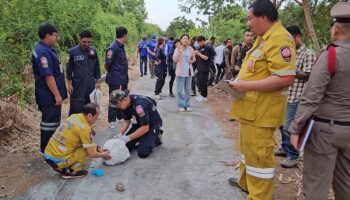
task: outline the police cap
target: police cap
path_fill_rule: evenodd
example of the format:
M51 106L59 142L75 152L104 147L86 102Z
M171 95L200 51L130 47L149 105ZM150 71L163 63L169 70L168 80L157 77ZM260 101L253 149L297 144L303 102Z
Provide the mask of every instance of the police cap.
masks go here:
M111 95L110 96L110 100L109 102L114 105L115 105L122 101L123 99L124 98L128 96L130 92L127 88L126 90L116 90L112 91Z
M156 35L154 34L152 34L151 37L151 39L156 39Z
M337 2L332 8L330 12L330 14L333 19L333 24L334 22L345 23L350 23L350 2Z
M146 41L147 39L147 37L142 37L142 40Z

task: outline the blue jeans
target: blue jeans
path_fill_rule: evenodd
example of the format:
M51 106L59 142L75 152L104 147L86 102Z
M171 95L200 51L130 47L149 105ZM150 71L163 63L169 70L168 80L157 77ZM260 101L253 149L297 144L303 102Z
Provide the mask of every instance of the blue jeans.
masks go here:
M147 56L140 56L140 70L141 76L146 75L147 75Z
M282 134L282 150L286 152L288 158L292 160L298 159L299 153L291 144L290 141L290 133L287 131L292 121L294 120L298 106L299 102L294 102L296 103L288 103L287 108L286 119L285 123L283 127Z
M182 108L186 108L192 106L190 105L190 101L191 83L192 77L182 77L176 76L176 96L177 106Z

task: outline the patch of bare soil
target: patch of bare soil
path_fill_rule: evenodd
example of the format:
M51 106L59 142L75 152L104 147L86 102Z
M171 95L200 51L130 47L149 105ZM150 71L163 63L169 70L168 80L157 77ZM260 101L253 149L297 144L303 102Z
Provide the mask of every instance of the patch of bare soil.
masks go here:
M41 159L41 157L38 152L39 150L40 138L40 129L39 127L41 115L37 108L26 105L21 107L16 101L15 96L5 100L0 100L0 199L9 199L28 190L30 187L50 178L49 172L53 170ZM92 127L96 130L106 128L108 124L107 116L108 100L108 86L103 83L101 88L103 95L103 110L98 120ZM138 67L134 66L129 69L129 87L131 88L133 84L139 77ZM65 100L62 107L62 120L68 117L69 109L69 100Z

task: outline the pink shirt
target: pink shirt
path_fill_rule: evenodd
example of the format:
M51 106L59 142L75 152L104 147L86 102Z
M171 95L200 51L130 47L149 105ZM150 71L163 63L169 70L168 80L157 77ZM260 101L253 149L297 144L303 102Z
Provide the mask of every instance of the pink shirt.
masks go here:
M194 76L194 74L192 64L193 63L195 62L195 56L192 56L193 51L194 51L192 47L190 46L189 46L181 53L180 54L179 48L183 48L181 47L176 48L174 53L173 58L174 62L176 62L176 68L175 72L176 76L183 77L190 77Z

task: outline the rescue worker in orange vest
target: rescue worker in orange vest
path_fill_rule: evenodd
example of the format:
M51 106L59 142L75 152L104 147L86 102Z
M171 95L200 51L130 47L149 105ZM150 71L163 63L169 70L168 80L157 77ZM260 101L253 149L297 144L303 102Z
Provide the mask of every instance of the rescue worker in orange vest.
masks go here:
M248 24L251 31L258 36L253 46L247 53L238 76L238 81L231 81L230 86L235 90L239 92L245 92L245 97L237 100L233 106L232 115L240 124L240 135L239 144L241 156L240 167L240 175L238 179L234 178L229 179L229 184L249 193L247 197L248 200L272 200L273 183L275 171L274 148L275 143L274 138L274 130L283 123L286 109L288 93L288 86L292 84L296 73L295 61L296 57L295 45L293 39L278 19L278 11L270 0L255 0L248 8Z

